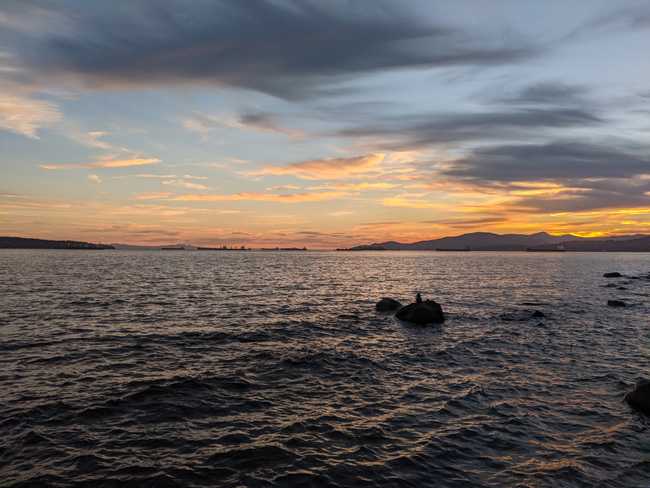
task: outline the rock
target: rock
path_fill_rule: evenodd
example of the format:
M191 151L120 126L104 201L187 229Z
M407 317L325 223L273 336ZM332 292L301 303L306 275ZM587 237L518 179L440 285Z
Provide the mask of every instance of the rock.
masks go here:
M379 300L376 304L376 310L381 312L398 310L403 305L398 301L391 298L384 297Z
M618 272L608 272L603 274L603 277L608 278L617 278L622 277L622 274Z
M535 318L544 318L545 316L546 315L542 312L538 310L537 310L533 312L532 317Z
M635 389L627 394L625 397L625 401L633 408L640 411L646 415L650 415L650 380L641 380L636 385Z
M431 300L426 300L421 303L412 303L403 307L396 312L396 317L401 320L422 325L434 323L443 323L445 319L441 305Z
M619 300L608 300L607 305L611 307L625 307L626 305L627 304L623 301Z

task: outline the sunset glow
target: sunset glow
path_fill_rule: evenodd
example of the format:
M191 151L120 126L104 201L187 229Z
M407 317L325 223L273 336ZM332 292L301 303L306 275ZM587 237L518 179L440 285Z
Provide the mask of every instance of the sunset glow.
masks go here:
M415 241L475 231L571 234L592 237L650 233L650 138L648 130L650 61L639 52L650 43L650 10L646 2L598 2L550 2L558 8L539 8L527 2L456 2L452 5L426 1L402 2L397 16L388 3L361 2L356 9L346 2L282 3L256 13L256 2L188 3L182 12L161 1L161 16L135 2L116 9L94 3L78 10L73 3L5 2L0 6L0 235L137 244L191 243L196 245L297 246L332 248L386 240Z

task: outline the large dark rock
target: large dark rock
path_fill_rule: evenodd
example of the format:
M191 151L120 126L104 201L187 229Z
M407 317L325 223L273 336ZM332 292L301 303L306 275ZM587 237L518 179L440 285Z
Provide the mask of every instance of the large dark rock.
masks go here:
M625 400L629 405L647 415L650 415L650 380L640 380L637 384L634 390L630 392L625 396Z
M376 310L382 312L395 311L402 307L402 305L399 301L386 297L382 297L376 304Z
M625 307L626 305L626 303L624 301L620 300L608 300L607 305L611 307Z
M426 300L420 303L412 303L403 307L396 312L396 317L401 320L422 325L434 323L443 323L445 319L441 305L431 300Z
M603 277L608 278L617 278L622 277L622 274L618 272L608 272L603 274Z

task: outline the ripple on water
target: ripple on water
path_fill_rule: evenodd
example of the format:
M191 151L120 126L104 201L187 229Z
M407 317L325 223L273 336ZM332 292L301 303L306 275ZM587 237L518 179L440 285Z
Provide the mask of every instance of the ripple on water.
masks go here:
M0 432L0 478L3 486L37 487L42 486L187 486L548 487L567 486L645 487L650 476L647 436L649 421L623 403L623 395L645 374L650 354L648 279L623 279L606 289L602 274L615 268L632 277L647 275L648 255L485 253L205 253L0 251ZM374 300L385 295L405 301L418 290L445 305L448 321L440 327L413 327L374 312ZM623 294L634 306L621 311L606 307L607 300Z

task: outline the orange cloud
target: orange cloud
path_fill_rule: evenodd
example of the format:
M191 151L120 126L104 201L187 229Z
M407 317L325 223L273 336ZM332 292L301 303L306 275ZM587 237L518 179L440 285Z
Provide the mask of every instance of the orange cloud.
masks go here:
M138 200L156 200L163 199L167 198L172 195L172 193L166 192L154 192L152 193L143 193L135 195L135 199Z
M205 185L197 183L193 183L189 181L181 180L175 179L177 180L165 180L161 182L164 185L171 185L180 187L192 190L209 190L209 187Z
M398 185L390 183L380 182L373 183L371 182L360 182L358 183L344 183L311 187L307 188L310 190L332 190L355 191L361 191L384 190L396 188Z
M40 169L51 170L62 170L86 168L121 168L156 164L160 162L161 160L157 158L135 158L131 159L109 159L101 160L89 163L73 164L50 164L40 165Z
M294 163L284 166L267 166L257 171L249 172L248 175L252 176L283 175L288 175L303 179L315 180L322 179L343 179L377 171L380 164L383 162L385 155L381 153L348 158L337 158L310 160Z
M431 208L447 209L447 205L423 199L426 194L417 194L403 194L388 198L384 198L381 202L383 206L419 209L433 209Z
M177 201L195 201L208 202L231 201L254 201L273 202L288 203L315 202L335 199L343 197L347 195L346 193L333 191L329 192L307 193L281 194L249 193L201 195L193 194L180 195L171 199Z

